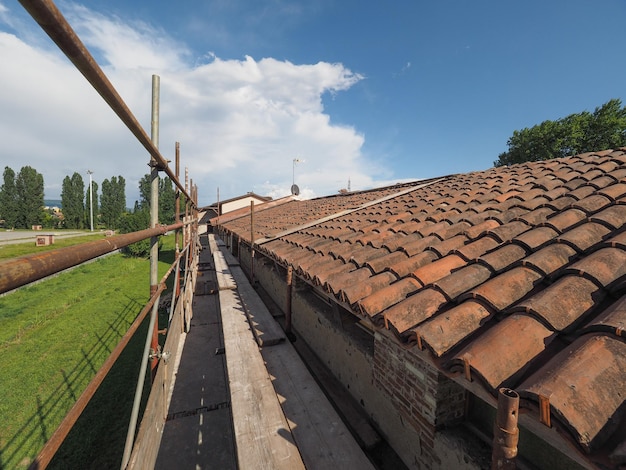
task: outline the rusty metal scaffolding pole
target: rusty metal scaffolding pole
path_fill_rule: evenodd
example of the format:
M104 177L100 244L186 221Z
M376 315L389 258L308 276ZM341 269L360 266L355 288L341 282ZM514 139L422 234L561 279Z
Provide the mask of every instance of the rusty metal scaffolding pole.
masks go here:
M187 191L182 187L175 174L168 166L168 162L160 153L138 121L108 79L97 63L52 0L19 0L22 5L46 33L57 45L107 103L154 159L161 170L165 171L168 175L187 197L192 200Z
M167 226L161 226L140 231L106 238L73 246L25 256L8 260L0 263L0 294L17 288L57 273L108 253L112 252L136 242L158 235L163 235L168 232L182 227L183 223L178 223Z

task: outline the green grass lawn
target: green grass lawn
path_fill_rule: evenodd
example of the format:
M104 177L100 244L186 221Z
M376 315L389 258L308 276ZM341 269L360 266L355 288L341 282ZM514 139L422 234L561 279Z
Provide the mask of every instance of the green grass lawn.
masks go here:
M53 432L148 300L149 294L149 261L118 254L103 258L37 284L23 288L0 298L0 469L26 468ZM98 468L119 467L147 325L145 325L126 349L93 401L53 462L51 468L85 468L94 464ZM164 274L173 258L173 236L163 237L162 259L159 265L159 272ZM73 239L76 244L90 240L88 236ZM104 455L95 455L96 449L107 448Z

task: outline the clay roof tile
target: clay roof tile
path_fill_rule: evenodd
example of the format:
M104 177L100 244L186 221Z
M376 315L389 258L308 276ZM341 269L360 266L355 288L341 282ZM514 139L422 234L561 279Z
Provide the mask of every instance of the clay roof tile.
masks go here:
M568 243L575 249L581 252L584 252L599 242L610 233L609 229L603 225L593 222L587 222L566 232L557 238L557 241L561 243Z
M357 306L363 316L369 317L373 319L381 313L385 309L400 302L410 294L421 288L422 284L411 278L405 278L391 284L385 282L375 285L376 289L372 289L370 294L362 298L357 302ZM392 280L391 273L385 272L378 276L385 277L384 281Z
M522 259L527 254L525 249L522 246L514 244L508 244L502 246L495 250L478 258L478 262L485 265L491 269L494 273L498 273L504 270L516 262Z
M384 314L385 326L401 336L407 334L408 330L430 317L442 307L447 301L445 297L435 289L428 288L420 291L401 302L385 310Z
M522 265L531 267L540 272L546 277L554 275L567 265L577 256L577 252L567 244L554 243L541 249L522 260Z
M467 298L480 299L482 303L491 307L496 311L502 311L509 307L523 298L534 289L537 284L541 281L543 277L539 272L524 266L518 266L495 277L487 281L481 285L460 297L459 301Z
M522 383L518 388L524 397L534 397L538 402L540 397L547 397L554 413L569 429L574 435L578 443L588 452L595 450L604 444L611 433L615 431L626 414L623 392L626 387L626 343L603 335L585 335L574 342L550 360L542 369Z
M449 300L454 300L464 293L486 281L490 277L492 273L490 269L478 263L474 263L464 267L435 282L434 285L437 289L444 293Z
M474 373L484 381L491 391L495 391L506 381L513 381L514 377L522 374L536 357L545 350L549 343L554 340L555 334L538 321L525 315L510 315L489 329L485 331L455 356L450 363L451 367L455 368L459 366Z
M533 314L547 322L554 331L562 331L583 320L585 316L595 308L596 304L605 296L605 292L592 281L578 276L564 276L550 286L514 307L514 311L522 311Z
M480 328L483 323L493 314L482 304L472 300L468 300L453 308L431 318L411 330L408 336L408 341L417 343L422 347L428 347L436 357L440 357Z

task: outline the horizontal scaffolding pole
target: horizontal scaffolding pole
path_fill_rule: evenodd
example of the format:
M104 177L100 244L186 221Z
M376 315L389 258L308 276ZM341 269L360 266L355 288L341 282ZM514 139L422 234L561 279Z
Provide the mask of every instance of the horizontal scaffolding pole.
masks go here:
M0 294L22 286L78 265L84 262L114 251L139 241L155 236L163 235L170 231L179 229L183 227L183 222L167 226L163 225L136 232L109 237L103 239L72 246L12 259L0 263Z
M64 17L52 0L20 0L20 3L84 76L135 136L153 158L158 169L166 172L169 177L194 206L196 202L179 182L176 174L168 167L168 162L161 154L106 76L93 57Z

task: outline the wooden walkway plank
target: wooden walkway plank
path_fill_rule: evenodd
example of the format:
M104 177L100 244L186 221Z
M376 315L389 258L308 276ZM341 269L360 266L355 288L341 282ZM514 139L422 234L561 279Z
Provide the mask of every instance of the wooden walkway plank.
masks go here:
M273 317L265 305L249 282L242 269L236 265L230 268L232 276L236 283L239 294L253 330L254 335L259 347L271 346L285 341L286 335L280 326Z
M213 253L213 257L218 285L219 290L230 289L236 289L237 285L231 274L230 270L222 252L219 250Z
M263 468L280 470L305 469L304 465L290 429L279 403L256 342L253 340L247 318L236 292L232 290L220 290L219 297L222 313L222 320L226 358L231 396L231 406L236 441L239 469Z
M261 352L282 407L307 469L345 469L374 470L374 467L328 400L290 343L284 343L270 348L263 348Z

